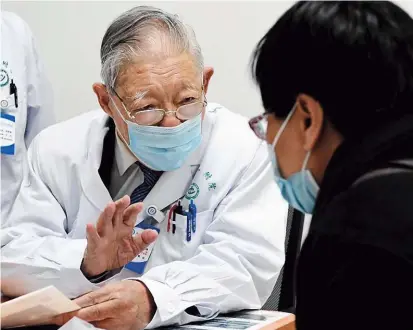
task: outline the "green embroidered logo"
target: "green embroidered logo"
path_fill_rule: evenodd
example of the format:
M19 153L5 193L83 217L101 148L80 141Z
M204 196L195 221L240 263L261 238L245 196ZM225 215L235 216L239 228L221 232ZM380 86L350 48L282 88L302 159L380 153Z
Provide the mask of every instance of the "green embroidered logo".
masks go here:
M210 183L208 187L208 189L209 191L214 190L215 190L217 186L216 187L216 183Z
M0 87L3 87L9 84L9 80L10 81L8 73L7 74L6 70L2 69L0 71Z
M207 173L204 173L204 176L206 180L209 180L212 176L213 175L209 172L205 172Z
M199 194L200 190L198 185L196 183L192 183L187 192L185 196L185 198L189 200L193 200L197 198Z

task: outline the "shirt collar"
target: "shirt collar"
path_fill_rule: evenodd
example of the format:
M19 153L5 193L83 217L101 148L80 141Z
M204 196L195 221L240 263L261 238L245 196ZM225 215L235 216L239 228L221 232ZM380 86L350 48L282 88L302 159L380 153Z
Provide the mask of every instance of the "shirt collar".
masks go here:
M137 159L127 147L119 137L117 131L116 133L115 155L115 158L116 162L119 172L119 174L122 175L127 171L130 166L137 162Z

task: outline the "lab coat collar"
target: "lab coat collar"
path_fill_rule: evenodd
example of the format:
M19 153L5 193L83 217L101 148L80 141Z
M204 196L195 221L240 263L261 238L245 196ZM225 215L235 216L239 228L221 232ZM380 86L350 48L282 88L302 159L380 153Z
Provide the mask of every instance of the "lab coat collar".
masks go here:
M86 139L87 147L84 163L79 166L81 167L80 174L80 179L83 191L87 199L102 212L108 203L112 201L112 199L99 174L99 168L101 163L104 140L109 128L107 124L109 118L106 114L95 118L90 124L90 130Z

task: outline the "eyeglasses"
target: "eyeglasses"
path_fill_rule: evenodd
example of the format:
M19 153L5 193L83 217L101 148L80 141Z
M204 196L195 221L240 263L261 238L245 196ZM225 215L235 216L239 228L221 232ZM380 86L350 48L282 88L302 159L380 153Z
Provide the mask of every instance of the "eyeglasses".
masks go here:
M249 121L249 125L250 127L259 139L265 140L266 138L268 123L268 116L265 112L264 114L254 117Z
M132 120L136 123L140 125L150 126L155 125L161 122L166 115L175 115L179 120L184 121L189 120L198 116L204 109L207 104L207 101L200 101L181 106L175 110L153 109L148 110L144 110L133 113L128 113Z
M115 95L119 98L125 111L133 122L139 125L146 126L152 126L160 123L166 115L173 115L181 121L186 121L192 119L196 117L203 111L207 104L206 98L204 101L196 101L192 103L186 104L179 107L175 110L153 109L131 112L127 109L123 101L115 91Z

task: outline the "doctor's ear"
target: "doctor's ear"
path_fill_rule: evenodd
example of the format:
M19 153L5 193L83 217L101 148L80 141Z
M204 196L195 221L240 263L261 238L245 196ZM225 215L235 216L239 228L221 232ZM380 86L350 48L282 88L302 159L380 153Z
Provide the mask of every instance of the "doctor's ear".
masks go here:
M312 150L315 146L322 134L323 125L324 119L324 113L320 103L310 96L305 94L300 94L297 99L297 112L301 119L301 125L300 129L303 134L304 145L304 149L308 151Z
M208 90L209 83L211 78L214 73L214 71L213 67L205 67L203 73L203 77L204 93L206 94Z
M109 94L107 90L105 85L101 83L96 83L94 84L93 85L93 90L97 97L99 103L103 111L109 115L109 116L113 118L112 111L109 106L110 101Z

